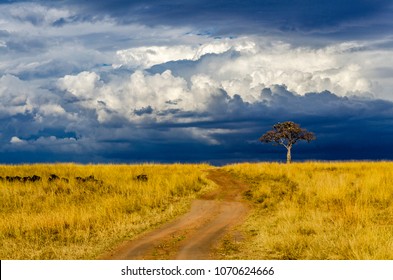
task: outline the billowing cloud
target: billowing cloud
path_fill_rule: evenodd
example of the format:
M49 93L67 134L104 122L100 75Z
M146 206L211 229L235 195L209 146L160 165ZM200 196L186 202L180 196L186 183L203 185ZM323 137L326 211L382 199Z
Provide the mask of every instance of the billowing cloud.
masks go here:
M333 1L283 1L265 3L228 1L223 4L207 1L166 2L156 1L95 1L94 5L77 1L14 1L0 2L0 162L50 161L122 161L212 161L216 163L241 160L280 159L280 150L259 144L257 138L275 122L293 120L317 133L318 141L309 145L299 145L298 159L393 158L390 147L392 136L393 41L386 31L392 29L390 1L349 1L344 4Z
M370 70L383 63L372 56L375 50L368 50L368 44L360 42L349 42L330 45L322 48L296 47L279 41L275 42L267 41L262 38L246 37L234 39L216 39L211 42L195 47L182 45L138 48L117 51L118 58L124 67L144 69L151 73L165 73L170 70L171 75L183 79L189 84L196 85L193 81L205 77L216 83L216 87L224 90L231 96L238 94L247 101L252 102L258 99L259 93L264 87L276 84L285 84L289 90L302 94L307 92L328 90L340 95L355 95L374 94L380 97L389 98L390 92L379 90L379 81L371 77ZM386 51L386 58L390 60L389 55L391 51ZM171 85L164 83L163 88Z
M141 47L122 50L117 51L117 55L121 63L127 66L138 68L148 68L158 64L160 64L172 61L187 60L195 61L200 59L203 55L210 54L221 54L230 50L235 51L243 51L252 50L254 47L254 42L245 40L234 40L225 39L221 40L214 40L205 44L190 46L186 45L166 46L159 46Z
M291 0L257 1L252 0L236 1L228 1L190 0L186 1L148 0L127 1L117 0L109 2L103 1L85 2L69 0L67 4L74 3L73 7L79 10L87 16L92 18L99 17L112 17L120 24L138 23L142 22L150 26L160 26L165 25L175 27L192 25L197 29L215 35L264 34L268 33L305 34L317 34L321 35L332 34L336 36L355 37L371 36L376 29L378 33L390 34L392 24L391 20L392 4L390 0L348 0L344 2L337 0ZM42 1L47 4L53 1Z
M189 84L185 79L172 76L170 70L158 75L137 71L124 80L122 84L102 81L98 74L91 72L83 72L74 76L66 76L58 81L63 97L59 99L59 104L37 105L33 102L30 110L11 113L15 128L23 127L27 117L33 128L23 132L17 129L8 129L1 135L8 143L2 147L2 153L49 153L53 155L69 155L68 160L77 158L82 161L94 158L100 161L144 161L149 160L172 161L185 160L184 153L195 160L212 161L216 163L239 160L238 155L242 151L240 160L269 159L279 159L280 152L258 144L257 140L261 133L278 121L295 120L318 135L318 144L310 144L309 149L301 144L299 150L303 152L299 159L306 158L310 154L319 159L339 158L344 159L355 155L343 153L341 146L355 151L373 143L376 150L365 158L374 158L376 153L385 150L384 156L390 158L387 140L393 138L393 131L383 127L392 126L393 103L389 101L377 100L366 97L340 97L328 91L298 94L281 85L274 85L262 88L256 99L249 103L237 94L231 96L214 80L204 75L193 75ZM370 135L378 135L378 139L365 140L359 132ZM255 151L261 154L255 157Z

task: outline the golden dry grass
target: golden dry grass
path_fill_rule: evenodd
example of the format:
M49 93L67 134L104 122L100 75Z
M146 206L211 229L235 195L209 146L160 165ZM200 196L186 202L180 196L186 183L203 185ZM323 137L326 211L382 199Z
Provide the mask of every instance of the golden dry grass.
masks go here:
M26 182L28 183L0 181L0 259L93 259L123 240L134 238L137 234L152 229L186 211L191 200L199 194L212 187L204 177L204 170L208 165L154 165L150 164L138 165L92 165L58 164L46 165L39 164L35 165L0 166L0 177L37 175L43 177L41 182ZM78 182L75 177L86 177L92 175L103 182ZM60 180L47 182L51 173L69 179L68 183ZM135 180L138 174L145 174L149 177L147 182Z
M122 241L135 238L138 234L152 229L187 211L190 201L200 194L212 189L213 185L205 177L209 165L156 165L152 164L136 165L89 165L61 164L0 166L0 176L30 176L35 174L44 178L41 182L27 183L0 181L0 259L93 259ZM251 215L239 229L246 238L241 243L229 238L225 239L218 251L223 259L393 259L393 162L370 162L330 163L309 162L289 164L268 163L252 164L237 164L223 167L229 172L249 183L250 189L244 195L252 205ZM103 184L91 182L80 183L74 177L85 177L93 175ZM50 183L46 179L53 173L69 179L68 183L60 181ZM147 174L148 182L134 180L138 174Z
M226 238L219 249L222 258L227 259L343 259L348 260L357 259L393 259L393 162L366 162L328 163L308 162L310 163L280 164L274 163L246 164L235 164L224 168L250 184L250 190L245 193L245 197L254 205L252 213L243 226L239 228L246 235L246 241L238 243Z

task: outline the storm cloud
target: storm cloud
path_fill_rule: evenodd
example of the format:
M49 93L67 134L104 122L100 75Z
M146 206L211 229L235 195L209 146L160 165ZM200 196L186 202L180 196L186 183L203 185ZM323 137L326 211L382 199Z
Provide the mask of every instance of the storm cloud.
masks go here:
M228 162L284 159L282 148L260 144L257 139L275 123L290 120L297 122L317 135L317 141L294 148L294 160L393 159L390 144L393 140L393 70L393 40L388 31L392 26L392 6L389 1L318 1L225 1L225 5L210 1L118 1L0 1L0 161L9 163L55 161L100 162L142 162L146 161L173 162L179 161L196 162L204 161L220 164Z

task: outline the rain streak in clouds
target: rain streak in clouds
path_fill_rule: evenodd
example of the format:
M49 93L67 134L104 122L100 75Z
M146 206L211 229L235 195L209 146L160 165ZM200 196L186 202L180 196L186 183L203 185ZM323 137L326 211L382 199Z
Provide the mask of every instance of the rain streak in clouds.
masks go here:
M392 89L393 61L392 39L385 30L392 24L377 7L387 3L378 0L374 12L362 8L366 1L351 13L345 10L342 15L331 14L327 24L318 22L318 11L309 6L316 16L307 21L303 10L296 12L294 20L287 22L267 20L279 11L278 7L255 7L266 13L264 20L253 18L253 11L242 6L235 17L232 9L242 4L232 0L222 12L218 7L181 5L177 8L158 10L158 3L129 5L117 0L111 9L105 12L105 2L97 1L97 5L80 5L72 1L65 5L54 5L46 1L32 2L2 1L0 5L0 154L2 162L67 161L88 162L144 162L207 161L218 163L251 160L283 160L283 152L280 148L259 144L257 138L278 121L294 120L316 134L318 140L308 145L299 145L294 152L295 159L393 159L393 152L388 148L393 138L393 96ZM205 21L196 20L204 14L185 16L193 6L196 11L205 9ZM288 3L282 2L280 18L284 18ZM380 32L367 31L373 26L379 26ZM263 27L253 28L257 23Z

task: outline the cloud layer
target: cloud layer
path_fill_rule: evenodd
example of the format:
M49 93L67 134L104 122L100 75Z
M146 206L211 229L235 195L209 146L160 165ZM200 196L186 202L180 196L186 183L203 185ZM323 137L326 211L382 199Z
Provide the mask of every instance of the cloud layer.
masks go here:
M294 120L317 134L318 141L296 148L294 159L393 159L390 143L393 139L393 96L391 90L393 83L393 41L382 28L377 34L368 33L343 39L342 35L361 26L391 26L384 14L391 9L387 1L358 1L356 6L339 5L335 7L323 0L317 8L311 1L307 9L297 9L286 23L282 21L293 7L293 1L276 1L269 7L259 2L249 6L230 1L222 7L203 1L182 3L147 1L115 1L109 9L106 1L96 1L94 6L64 0L62 4L45 1L34 2L2 1L0 13L0 162L55 161L105 162L164 161L210 161L216 163L243 160L276 160L282 158L283 150L258 143L257 138L278 121ZM319 18L321 7L325 7L326 17ZM256 18L258 10L266 16L261 20ZM254 28L261 23L263 29ZM295 1L297 6L305 1ZM307 13L314 15L307 20Z

